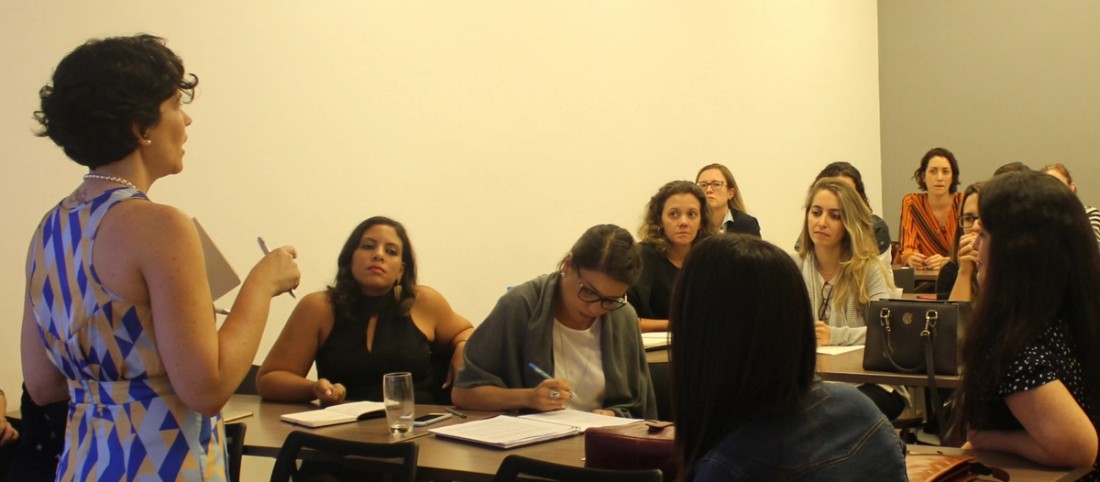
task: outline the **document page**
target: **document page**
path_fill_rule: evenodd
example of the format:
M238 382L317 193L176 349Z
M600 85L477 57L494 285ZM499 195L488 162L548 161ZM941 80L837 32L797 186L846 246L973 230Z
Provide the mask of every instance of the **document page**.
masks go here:
M818 346L815 352L820 355L837 355L863 349L865 345L835 346L830 345L828 346Z
M639 420L627 418L606 416L584 411L565 409L526 415L519 417L529 419L556 423L576 427L582 432L593 427L600 427L624 425L640 421Z
M503 448L509 448L579 434L580 432L576 427L502 415L487 419L468 422L429 430L436 435L485 444Z

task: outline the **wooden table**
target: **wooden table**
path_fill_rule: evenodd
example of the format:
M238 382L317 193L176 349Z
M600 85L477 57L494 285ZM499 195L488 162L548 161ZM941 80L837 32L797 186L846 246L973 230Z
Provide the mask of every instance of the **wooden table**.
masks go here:
M922 373L911 374L864 370L862 364L864 349L860 349L838 355L817 355L817 371L821 378L829 381L927 387L927 376ZM937 386L941 388L957 388L959 384L959 376L937 375L936 380ZM655 350L646 352L647 360L650 364L668 362L668 350Z
M491 481L504 458L509 455L516 454L573 466L584 466L584 442L581 436L506 450L497 449L444 439L438 439L433 435L417 436L426 432L427 427L414 428L412 440L419 445L418 478L432 480ZM222 413L251 412L252 416L240 420L248 425L244 449L244 455L275 457L289 432L300 430L336 438L378 443L401 441L391 438L384 418L375 419L314 429L310 429L282 422L279 415L305 410L306 405L263 402L256 396L234 395ZM437 427L490 417L500 412L464 411L470 417L464 420L456 417L430 426ZM417 414L443 410L441 406L417 405Z
M491 481L503 459L509 455L516 454L566 465L584 466L584 436L578 436L507 450L500 450L444 439L437 439L434 435L418 436L425 428L415 428L412 440L419 444L418 478L429 480ZM234 395L222 413L249 412L254 414L240 421L248 425L243 453L254 456L275 457L287 435L294 430L306 430L326 436L370 442L392 442L384 418L314 429L307 429L283 422L278 418L281 414L304 410L306 405L261 402L256 395ZM924 453L940 451L952 454L964 453L975 456L985 464L1000 467L1010 472L1013 482L1060 482L1076 480L1088 473L1088 469L1069 470L1044 467L1009 454L997 452L965 451L960 449L922 446L908 446L910 453ZM468 411L469 419L453 418L433 426L441 426L489 417L498 413ZM418 406L418 412L439 411L440 406ZM7 415L12 418L20 418L16 410Z
M856 383L865 383L922 387L928 387L927 375L923 373L900 373L864 370L862 364L864 353L864 349L860 349L838 355L817 355L817 371L823 380ZM940 388L957 388L959 384L959 376L936 375L936 385Z

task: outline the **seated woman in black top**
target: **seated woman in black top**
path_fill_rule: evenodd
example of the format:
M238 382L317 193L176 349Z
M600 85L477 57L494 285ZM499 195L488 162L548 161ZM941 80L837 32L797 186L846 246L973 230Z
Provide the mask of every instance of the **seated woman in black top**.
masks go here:
M464 343L473 331L471 323L453 311L445 299L434 289L416 284L416 261L407 233L400 223L384 217L373 217L361 223L348 238L338 258L338 272L334 286L305 296L292 313L276 343L269 353L257 375L257 387L263 399L277 401L306 401L318 399L325 405L349 400L382 400L381 384L384 373L408 371L413 374L417 403L451 403L440 399L440 385L449 386L462 362ZM448 374L433 373L430 361L432 351L454 350ZM319 379L315 381L304 378L316 359Z
M936 281L936 290L938 299L946 299L952 301L973 301L977 296L977 270L978 252L973 245L981 229L979 205L982 181L970 185L965 189L958 222L960 227L956 232L954 247L950 261L941 268Z
M1082 203L1058 180L1039 172L1016 172L996 176L983 185L980 200L981 224L975 245L979 259L980 297L961 344L962 379L957 398L956 430L968 440L963 448L1009 452L1048 466L1094 468L1083 480L1097 480L1098 437L1096 428L1100 422L1100 296L1100 254Z
M689 181L672 181L661 187L646 206L644 219L638 233L642 240L640 244L644 267L641 277L630 289L627 294L628 301L638 314L641 332L668 331L668 314L670 297L674 281L684 259L693 245L705 237L710 231L710 211L704 194L699 187Z
M758 220L746 212L745 204L741 192L731 171L724 165L715 163L704 166L697 174L696 183L704 193L711 211L709 224L711 232L739 233L760 237L761 230Z

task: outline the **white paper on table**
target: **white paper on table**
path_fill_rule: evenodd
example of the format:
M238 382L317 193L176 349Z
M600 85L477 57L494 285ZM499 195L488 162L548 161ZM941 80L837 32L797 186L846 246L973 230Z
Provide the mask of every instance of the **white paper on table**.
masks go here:
M837 346L817 346L817 354L824 355L837 355L863 349L865 345Z

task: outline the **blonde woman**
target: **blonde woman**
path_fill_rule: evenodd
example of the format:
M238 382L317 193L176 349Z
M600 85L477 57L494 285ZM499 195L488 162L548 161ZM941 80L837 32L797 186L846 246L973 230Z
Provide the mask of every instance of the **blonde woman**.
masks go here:
M837 178L823 178L814 184L808 195L805 208L805 216L797 259L816 314L815 331L818 345L859 345L865 343L866 332L865 310L870 301L887 297L893 288L884 266L878 258L879 253L874 237L870 209L851 185ZM907 403L903 392L893 387L873 385L860 385L859 390L872 399L888 418L897 418Z

